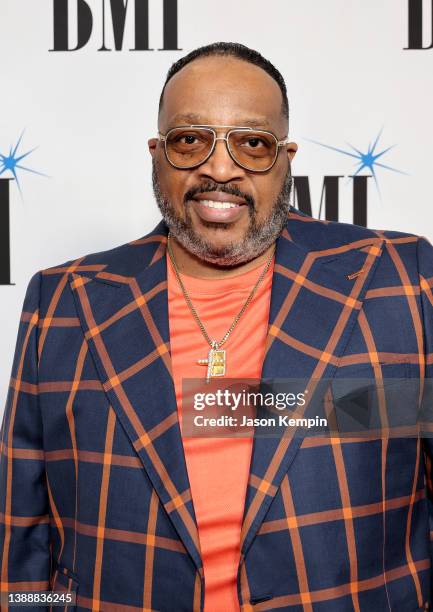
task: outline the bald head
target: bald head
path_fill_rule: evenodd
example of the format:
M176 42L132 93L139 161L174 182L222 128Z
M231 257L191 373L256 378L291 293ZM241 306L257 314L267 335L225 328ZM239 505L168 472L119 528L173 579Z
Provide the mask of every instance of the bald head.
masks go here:
M159 105L159 112L161 112L164 102L165 92L167 85L175 75L191 63L204 58L236 59L241 61L245 64L258 68L265 72L274 82L278 87L280 92L281 108L281 112L286 119L288 129L289 111L289 107L285 82L281 74L270 61L265 58L258 52L239 43L223 42L218 42L195 49L172 65L168 72L165 83L160 96ZM224 70L224 63L222 63L219 68ZM235 86L240 86L238 82Z
M253 126L258 128L269 129L277 134L284 136L287 131L287 119L284 114L282 96L279 86L271 76L262 69L252 64L233 57L210 56L197 59L186 65L174 75L166 85L164 100L159 116L159 126L162 132L176 125L195 124L203 124Z

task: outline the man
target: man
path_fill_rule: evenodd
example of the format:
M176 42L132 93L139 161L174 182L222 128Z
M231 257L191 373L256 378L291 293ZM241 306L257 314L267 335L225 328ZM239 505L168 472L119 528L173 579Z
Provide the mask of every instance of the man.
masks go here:
M30 281L23 308L9 394L1 434L2 592L53 590L76 594L76 610L242 611L408 611L428 609L431 600L430 521L432 444L428 438L372 435L367 438L315 436L195 437L183 435L182 379L272 378L340 381L344 378L423 380L433 376L433 255L429 242L414 235L318 221L288 206L292 182L290 166L298 146L288 139L288 105L285 83L279 72L258 53L239 44L219 43L195 50L171 67L161 96L157 137L149 139L155 197L164 218L150 234L109 251L93 254L36 273Z

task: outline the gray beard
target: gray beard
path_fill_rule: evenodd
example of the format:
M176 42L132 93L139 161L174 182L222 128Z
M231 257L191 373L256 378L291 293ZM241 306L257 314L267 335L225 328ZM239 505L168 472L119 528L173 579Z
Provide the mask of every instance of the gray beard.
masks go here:
M290 205L290 195L293 183L289 168L280 191L268 216L262 223L257 224L254 202L250 197L247 202L250 219L249 227L243 239L237 242L233 242L217 249L194 232L188 205L185 206L185 220L178 215L172 205L162 194L158 177L157 163L152 159L152 178L154 195L159 209L172 236L176 238L185 249L200 259L221 266L232 266L250 261L256 258L266 251L275 241L285 227L288 217ZM218 191L231 193L230 188L223 185L214 184L214 188L205 189L211 191ZM217 223L220 228L229 228L231 224L225 223ZM213 222L208 226L216 226Z

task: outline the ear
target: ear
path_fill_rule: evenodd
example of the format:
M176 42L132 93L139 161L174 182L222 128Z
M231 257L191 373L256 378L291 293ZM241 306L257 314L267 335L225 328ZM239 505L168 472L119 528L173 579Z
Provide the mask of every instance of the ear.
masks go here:
M289 161L291 163L297 151L298 147L298 145L294 142L289 142L286 146L287 153Z
M156 149L158 142L158 138L152 138L148 140L148 145L149 151L152 157L154 157L156 150Z

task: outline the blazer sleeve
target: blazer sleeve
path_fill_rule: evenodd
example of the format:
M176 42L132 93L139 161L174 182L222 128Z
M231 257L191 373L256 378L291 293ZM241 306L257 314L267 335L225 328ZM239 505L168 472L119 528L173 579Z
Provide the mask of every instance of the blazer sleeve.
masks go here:
M39 271L31 279L28 285L21 314L9 388L0 431L0 555L2 592L49 590L51 557L49 542L49 505L45 469L42 422L38 399L38 332L40 288L42 275ZM46 608L34 607L40 612Z
M425 368L424 393L420 413L420 431L425 469L426 491L429 516L429 527L430 557L433 565L433 246L426 238L420 238L418 242L418 266L423 329ZM432 591L433 589L433 576L432 578Z

